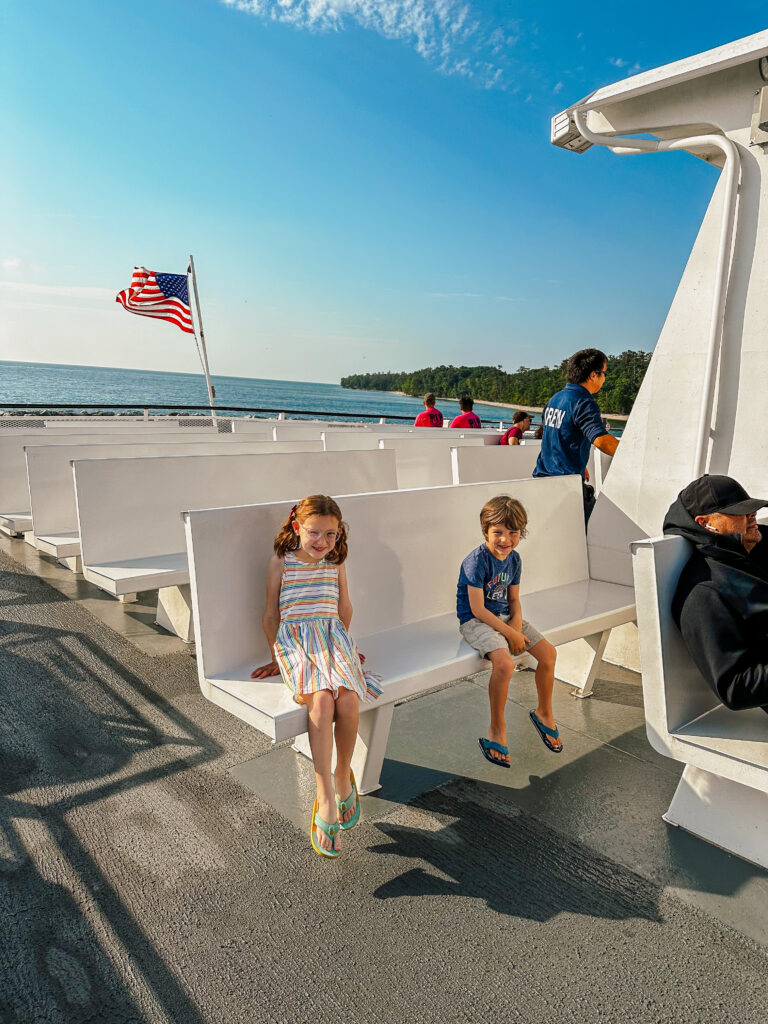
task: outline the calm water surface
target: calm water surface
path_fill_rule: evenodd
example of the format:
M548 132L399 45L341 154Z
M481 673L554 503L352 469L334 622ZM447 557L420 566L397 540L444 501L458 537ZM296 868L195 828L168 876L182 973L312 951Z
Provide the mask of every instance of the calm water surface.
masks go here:
M203 377L199 375L113 368L0 361L0 408L7 402L33 403L42 407L58 403L146 404L167 405L207 404L207 394ZM361 416L415 416L424 406L419 399L379 392L355 391L342 388L338 385L307 382L213 376L217 404L279 411L300 410L339 415L346 413ZM501 418L509 425L513 410L485 406L478 402L474 409L485 423L497 425ZM450 419L460 411L457 402L439 402L440 410Z

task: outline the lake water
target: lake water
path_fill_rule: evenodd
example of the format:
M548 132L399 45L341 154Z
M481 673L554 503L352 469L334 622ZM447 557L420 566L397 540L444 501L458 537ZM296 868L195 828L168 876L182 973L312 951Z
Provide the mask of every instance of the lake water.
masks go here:
M112 368L0 361L0 409L6 403L32 403L43 409L58 403L88 403L152 405L207 405L207 393L202 375ZM299 418L309 418L309 413L325 415L330 418L344 414L362 417L413 417L424 408L421 400L382 392L354 391L333 384L213 376L217 405L246 407L265 411L297 411ZM502 418L507 426L514 410L487 406L477 401L475 410L484 422L496 426ZM457 402L441 401L438 405L448 420L459 413Z

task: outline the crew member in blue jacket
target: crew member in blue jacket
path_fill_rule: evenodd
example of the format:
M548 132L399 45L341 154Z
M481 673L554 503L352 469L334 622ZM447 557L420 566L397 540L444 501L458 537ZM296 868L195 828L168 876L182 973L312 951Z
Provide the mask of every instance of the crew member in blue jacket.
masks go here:
M595 347L577 351L570 359L567 366L567 386L550 399L544 410L542 445L533 473L533 477L569 475L581 475L582 481L585 519L587 523L595 503L593 488L588 485L587 463L592 445L611 456L617 451L618 440L606 430L600 409L594 398L606 380L607 356Z

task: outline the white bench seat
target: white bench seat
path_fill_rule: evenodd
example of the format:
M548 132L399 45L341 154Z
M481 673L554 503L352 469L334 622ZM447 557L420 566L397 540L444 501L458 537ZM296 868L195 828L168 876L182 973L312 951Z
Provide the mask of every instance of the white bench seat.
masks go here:
M49 534L41 536L36 534L35 541L37 549L46 554L52 555L58 559L80 555L80 540L78 531L70 532Z
M186 552L174 552L140 558L132 558L109 564L96 563L83 567L83 575L89 580L115 596L182 585L189 582L188 560Z
M637 600L643 689L648 740L656 751L686 765L664 820L763 867L768 869L768 716L761 708L733 711L723 706L697 669L672 618L671 606L680 576L693 550L688 541L675 535L634 542L631 546Z
M754 782L764 780L768 765L768 716L760 708L734 712L722 705L712 709L692 722L675 730L675 736L682 742L726 756L744 765L752 766L760 771L752 776Z
M0 529L12 536L19 536L32 529L32 518L29 512L20 511L18 512L7 512L0 514Z
M393 703L488 667L487 660L479 656L461 637L456 614L451 612L358 638L358 646L377 673L382 675L383 692L376 704ZM524 613L554 645L560 645L584 636L584 632L633 620L635 615L633 588L587 580L527 595L524 602ZM208 680L216 692L211 695L212 700L232 711L232 701L243 703L239 716L277 741L297 736L306 730L306 708L296 704L280 676L261 681L249 678L255 664L249 664Z
M611 628L635 620L634 588L589 578L581 487L578 477L513 480L339 497L340 508L350 527L349 587L355 611L351 629L369 669L382 677L383 695L372 705L363 705L354 765L360 792L377 790L394 704L489 666L461 639L456 614L456 584L461 561L482 539L478 518L483 504L497 493L511 493L522 501L529 513L529 530L519 549L524 563L521 590L524 615L558 647L557 677L575 686L579 696L588 696ZM276 529L285 518L291 503L185 512L201 691L206 697L278 741L296 736L295 749L308 753L305 709L296 704L279 677L263 681L250 680L251 670L271 658L260 625L263 610L265 573Z

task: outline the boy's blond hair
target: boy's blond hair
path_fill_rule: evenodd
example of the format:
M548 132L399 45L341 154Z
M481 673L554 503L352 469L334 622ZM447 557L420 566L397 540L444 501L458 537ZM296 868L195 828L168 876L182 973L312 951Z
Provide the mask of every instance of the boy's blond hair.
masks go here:
M507 495L499 495L489 500L483 507L480 514L480 523L483 534L487 539L489 527L496 525L502 525L511 531L520 531L521 539L526 536L528 518L524 507L521 502Z

